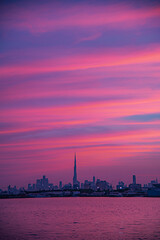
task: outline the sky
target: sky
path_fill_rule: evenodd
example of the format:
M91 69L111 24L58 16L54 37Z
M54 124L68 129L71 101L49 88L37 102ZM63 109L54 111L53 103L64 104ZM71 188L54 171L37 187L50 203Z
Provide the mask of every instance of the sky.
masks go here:
M9 185L25 186L29 183L33 183L44 174L48 177L50 181L57 185L60 179L65 183L72 182L74 153L77 154L78 181L82 182L86 179L91 180L93 175L114 185L122 179L126 184L132 182L132 175L136 174L138 182L145 183L157 177L160 182L160 28L160 1L101 1L79 1L75 0L61 1L2 1L0 5L0 155L0 188L5 188Z

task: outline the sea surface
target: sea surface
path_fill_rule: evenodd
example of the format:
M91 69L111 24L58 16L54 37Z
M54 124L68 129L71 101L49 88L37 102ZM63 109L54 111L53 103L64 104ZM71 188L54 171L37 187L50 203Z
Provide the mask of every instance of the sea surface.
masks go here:
M7 239L12 240L16 239L21 240L38 239L51 240L67 240L71 239L84 240L102 240L100 239L109 240L125 239L129 240L133 239L138 240L142 239L151 240L155 240L160 239L160 198L144 198L140 197L128 198L121 198L89 197L91 198L83 197L72 197L68 198L41 198L19 199L0 199L0 239L4 240Z

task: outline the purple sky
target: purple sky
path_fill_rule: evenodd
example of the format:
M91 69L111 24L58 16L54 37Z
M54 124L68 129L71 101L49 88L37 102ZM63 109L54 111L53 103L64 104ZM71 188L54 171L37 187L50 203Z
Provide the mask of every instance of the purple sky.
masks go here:
M90 178L94 175L98 178L104 179L114 184L120 180L131 183L133 174L137 174L137 180L142 183L147 182L157 177L160 181L159 171L160 167L160 5L158 1L74 1L1 1L0 6L0 30L1 38L0 51L0 141L0 188L5 188L9 185L26 186L28 182L32 183L44 174L48 177L50 181L57 184L60 179L65 183L72 181L74 152L77 152L78 180L83 181Z

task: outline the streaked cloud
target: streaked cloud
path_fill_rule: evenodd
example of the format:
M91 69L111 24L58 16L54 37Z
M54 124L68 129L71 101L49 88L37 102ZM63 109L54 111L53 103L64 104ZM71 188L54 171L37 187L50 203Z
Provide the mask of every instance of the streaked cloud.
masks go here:
M160 8L156 6L148 7L133 8L133 4L126 4L122 3L112 4L100 4L95 3L90 4L86 2L84 3L79 3L71 5L70 3L66 4L54 1L53 3L47 2L45 4L39 3L39 5L34 4L25 4L26 6L20 4L17 6L11 4L9 9L6 5L2 9L1 23L3 27L11 29L11 28L15 28L22 31L27 30L38 33L38 32L55 31L59 29L71 28L80 27L78 28L98 27L103 26L111 28L123 28L140 27L148 24L147 20L155 19L159 16ZM152 22L152 25L157 25L157 22Z
M120 1L111 2L107 1L58 1L10 2L1 4L0 17L1 45L0 54L0 154L1 181L3 186L12 183L16 184L22 181L22 176L26 183L29 175L48 174L60 176L52 180L60 179L70 181L72 176L68 175L73 165L73 153L77 151L77 157L82 180L85 176L84 171L91 177L90 167L92 171L96 175L96 170L100 169L98 174L103 173L105 168L120 169L124 170L115 174L118 178L123 180L124 174L137 169L137 173L144 175L152 168L152 176L157 176L157 166L159 166L160 146L160 48L159 40L160 36L160 4L156 1L152 2Z
M153 113L151 114L136 115L134 115L125 117L124 119L129 120L131 120L137 122L148 122L156 120L160 120L160 113Z

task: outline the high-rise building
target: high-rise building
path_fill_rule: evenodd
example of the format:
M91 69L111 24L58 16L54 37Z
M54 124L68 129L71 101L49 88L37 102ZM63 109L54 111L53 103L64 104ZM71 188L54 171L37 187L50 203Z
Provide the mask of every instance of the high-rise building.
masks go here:
M75 152L74 165L74 171L73 182L73 186L77 181L77 175L76 162L76 154Z
M59 188L61 191L62 187L62 181L60 181L59 184Z
M141 184L137 184L136 181L136 177L137 176L133 175L133 182L134 183L130 184L129 185L130 190L137 192L137 191L141 191Z
M93 182L95 185L95 176L93 176Z
M136 177L137 176L133 175L133 184L136 185Z
M73 189L75 189L79 188L79 183L77 179L77 173L76 160L76 154L75 152L74 165L74 170L73 183Z

